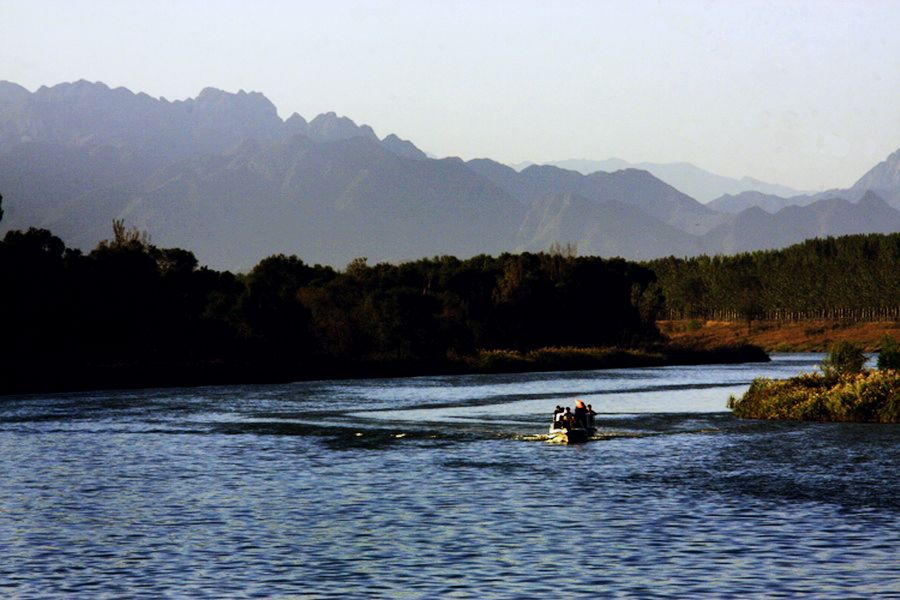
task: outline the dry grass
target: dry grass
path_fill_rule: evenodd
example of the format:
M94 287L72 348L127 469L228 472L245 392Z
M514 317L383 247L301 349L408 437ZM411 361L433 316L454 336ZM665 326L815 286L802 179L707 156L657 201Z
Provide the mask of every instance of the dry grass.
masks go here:
M675 343L698 348L715 348L720 346L748 343L759 346L769 352L780 352L827 351L832 344L839 341L850 341L861 345L867 352L878 351L880 339L886 334L900 340L900 322L870 322L810 321L794 323L762 322L753 322L749 330L747 323L712 321L659 321L658 325L661 331Z

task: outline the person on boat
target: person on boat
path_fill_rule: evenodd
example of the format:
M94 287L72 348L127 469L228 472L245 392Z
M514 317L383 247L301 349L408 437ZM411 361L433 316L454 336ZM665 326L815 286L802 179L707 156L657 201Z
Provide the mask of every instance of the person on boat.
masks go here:
M575 422L577 426L587 428L587 409L584 402L580 399L576 399L576 404L574 416Z
M565 412L561 419L562 423L561 424L568 429L575 427L575 418L571 411L569 407L565 407Z
M595 428L595 415L597 414L592 408L592 407L589 403L587 406L587 420L589 428Z
M553 423L556 424L559 422L564 412L563 408L559 405L557 405L553 412Z

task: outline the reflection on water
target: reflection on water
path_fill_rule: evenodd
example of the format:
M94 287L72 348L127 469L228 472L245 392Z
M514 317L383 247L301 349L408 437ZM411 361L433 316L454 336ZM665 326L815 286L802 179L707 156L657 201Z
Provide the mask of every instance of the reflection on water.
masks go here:
M0 597L298 596L303 597L593 597L611 595L690 597L886 597L900 594L898 444L897 426L739 422L723 410L728 394L742 392L754 375L787 376L813 366L817 357L785 355L770 364L493 376L443 377L36 396L0 399ZM545 430L553 406L570 402L578 394L600 411L603 440L575 448L522 441Z

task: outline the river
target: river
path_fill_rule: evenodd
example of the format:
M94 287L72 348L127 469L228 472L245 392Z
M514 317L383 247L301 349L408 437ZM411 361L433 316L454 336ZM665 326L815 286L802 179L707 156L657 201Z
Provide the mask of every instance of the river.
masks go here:
M502 375L452 376L0 397L0 596L16 598L80 597L519 598L540 597L900 597L900 482L900 430L897 426L739 421L725 410L728 395L742 393L754 376L786 377L813 368L822 356L781 354L768 364L654 368ZM602 439L575 447L538 442L555 404L571 405L578 396L598 411Z

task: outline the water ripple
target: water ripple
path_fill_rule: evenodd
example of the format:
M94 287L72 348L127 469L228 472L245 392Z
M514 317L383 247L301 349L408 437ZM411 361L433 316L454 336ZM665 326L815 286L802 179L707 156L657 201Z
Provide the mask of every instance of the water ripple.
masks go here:
M417 397L409 380L234 387L13 398L0 402L0 557L0 596L17 598L176 597L440 598L629 597L795 598L900 597L898 461L900 434L893 426L740 422L723 413L694 412L665 395L689 377L691 372L634 370L622 375L632 388L660 387L654 411L630 415L601 414L606 437L585 446L565 447L523 440L544 430L547 406L569 388L602 389L604 373L502 376L492 391L490 378L430 378L430 391ZM464 422L443 412L447 403L482 411L498 397L537 385L526 404L504 405ZM401 414L365 417L365 409L384 409L393 388L404 389L402 401L433 410L428 419L410 419ZM724 389L753 374L730 365L718 374ZM705 368L702 385L716 381L716 369Z

